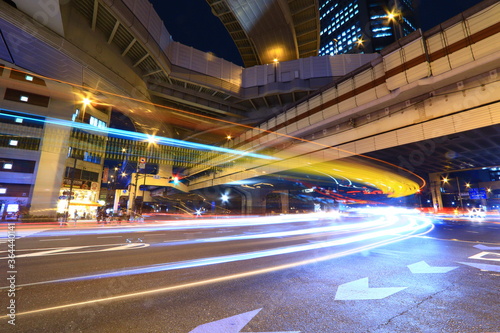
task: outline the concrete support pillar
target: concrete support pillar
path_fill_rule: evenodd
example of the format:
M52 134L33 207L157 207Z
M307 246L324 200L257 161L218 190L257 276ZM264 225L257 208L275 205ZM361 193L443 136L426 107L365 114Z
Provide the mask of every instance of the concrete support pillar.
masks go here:
M35 215L55 216L56 213L59 194L66 166L69 137L71 132L71 128L66 128L48 123L45 123L42 145L40 149L40 158L35 171L36 175L36 181L32 190L32 197L31 201L30 214Z
M282 210L281 213L286 214L290 213L289 212L289 191L287 190L284 190L280 191L276 191L273 193L280 193L281 205Z
M429 174L430 184L430 188L432 199L434 210L437 211L443 208L443 205L441 193L441 174L439 173L431 173L433 174Z
M243 199L242 200L242 213L248 215L264 215L266 212L266 197L273 189L262 188L248 189L243 189L239 188L238 190L242 195Z

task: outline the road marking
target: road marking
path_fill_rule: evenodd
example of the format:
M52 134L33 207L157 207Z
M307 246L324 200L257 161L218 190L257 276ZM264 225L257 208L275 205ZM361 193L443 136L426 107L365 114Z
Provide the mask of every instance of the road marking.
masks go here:
M166 234L167 233L164 233L160 234L147 234L144 236L165 236Z
M450 239L442 238L427 236L415 236L415 238L433 239L435 240L448 241L459 242L468 243L472 243L476 244L479 242L475 241L471 241L456 239ZM496 244L498 243L494 243L492 244Z
M428 273L446 273L459 267L455 266L457 267L432 267L429 265L424 261L421 261L407 266L413 274Z
M121 238L124 236L99 236L96 238Z
M496 272L500 272L500 265L483 264L477 263L459 262L461 264L467 265L472 267L477 268L483 271L489 271Z
M408 287L400 287L378 288L369 288L368 283L368 277L367 277L340 285L337 290L335 297L335 300L360 300L381 299L385 298L391 295L407 288Z
M500 247L491 247L481 244L477 244L479 245L475 245L474 247L480 250L500 250Z
M500 253L490 252L484 251L469 257L469 259L487 260L490 261L500 261ZM492 256L488 258L484 258L488 256ZM490 258L492 257L498 257L496 258Z
M42 242L45 241L59 241L66 240L70 240L70 238L62 238L58 239L44 239L38 240Z
M375 243L335 253L309 259L256 270L214 278L160 288L112 296L104 298L100 298L84 301L25 311L16 313L16 316L35 314L65 309L97 304L106 303L118 300L127 299L138 297L143 297L149 295L158 295L159 293L168 292L229 281L233 281L236 279L245 278L282 270L320 262L346 256L354 253L358 253L365 250L370 250L377 247L390 244L411 237L420 237L424 232L410 236L405 236L401 235L397 237L386 240L381 240ZM49 281L42 281L26 285L37 285L58 282L74 281L75 278L64 279ZM2 315L0 319L4 319L9 318L8 315ZM16 287L23 287L24 285L19 285ZM6 286L0 289L6 289Z
M55 248L35 249L19 250L16 252L25 251L39 251L25 254L17 254L15 258L28 257L32 257L47 256L67 254L84 254L100 252L116 251L121 250L137 249L147 247L151 245L147 243L129 243L127 244L113 244L97 245L83 246L65 247ZM0 257L0 259L7 259L10 257ZM8 252L6 251L0 251L0 252ZM96 248L98 249L91 249Z
M212 333L216 332L231 333L239 333L241 329L246 326L261 309L255 310L240 314L230 317L208 323L200 325L188 333ZM266 332L269 333L300 333L300 331L295 331L293 332Z

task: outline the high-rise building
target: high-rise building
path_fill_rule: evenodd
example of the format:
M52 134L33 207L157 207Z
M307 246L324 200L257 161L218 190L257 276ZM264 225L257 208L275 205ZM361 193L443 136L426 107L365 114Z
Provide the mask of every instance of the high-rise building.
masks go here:
M319 55L332 55L346 53L370 53L379 51L388 45L416 30L417 28L415 10L412 4L412 0L320 0L319 8L320 22L320 44Z

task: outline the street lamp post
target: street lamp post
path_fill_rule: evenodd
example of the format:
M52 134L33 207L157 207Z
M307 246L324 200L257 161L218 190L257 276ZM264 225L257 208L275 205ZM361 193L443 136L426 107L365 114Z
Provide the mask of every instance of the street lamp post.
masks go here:
M277 70L279 62L278 58L274 58L273 61L274 72L274 76L275 82L278 82L278 77L277 77L278 75Z
M463 210L463 204L461 190L458 177L454 177L455 181L456 181L458 196L460 210ZM450 178L445 177L444 179L443 177L443 182L445 183L449 183Z
M134 192L132 206L132 210L135 214L137 211L137 207L136 202L138 185L139 177L139 173L141 169L145 169L146 165L147 158L149 146L156 143L157 139L152 135L148 135L147 142L147 146L145 147L143 152L143 156L138 156L136 171L134 188ZM141 214L142 212L143 203L144 199L144 192L143 190L143 194L141 206ZM146 183L146 174L144 174L144 186Z
M71 175L69 193L67 202L67 206L64 218L64 222L68 222L69 212L70 207L71 203L71 200L73 189L75 174L77 163L76 155L74 155L73 158L74 158L74 162L73 167L71 170Z
M457 184L459 200L460 204L460 209L463 210L463 205L461 191L459 181L457 176L455 179Z

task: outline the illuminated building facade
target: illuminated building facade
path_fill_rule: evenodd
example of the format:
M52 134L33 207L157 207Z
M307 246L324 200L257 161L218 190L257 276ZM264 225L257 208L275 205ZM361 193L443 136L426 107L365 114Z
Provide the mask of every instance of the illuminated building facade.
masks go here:
M411 0L342 0L338 1L330 0L321 0L319 5L320 25L320 41L319 56L352 53L369 53L378 52L386 46L416 30L415 11Z
M14 218L17 212L23 215L29 213L40 216L53 216L58 214L78 212L81 217L94 215L97 208L106 143L106 137L100 130L107 128L110 117L110 108L85 103L71 86L52 81L12 65L1 63L0 77L2 98L0 104L0 199L2 219Z

